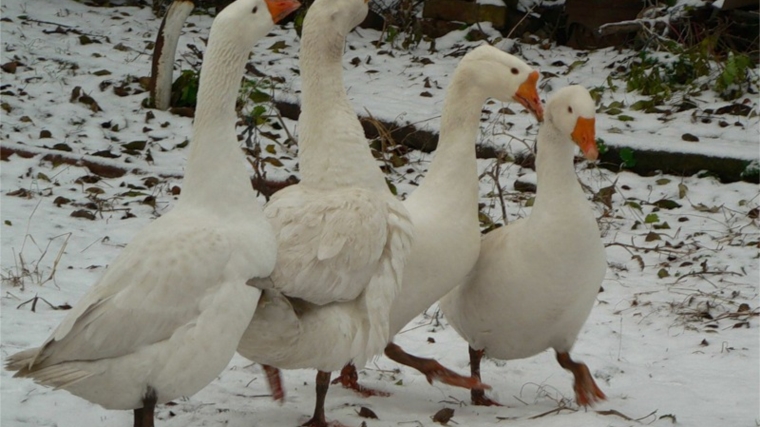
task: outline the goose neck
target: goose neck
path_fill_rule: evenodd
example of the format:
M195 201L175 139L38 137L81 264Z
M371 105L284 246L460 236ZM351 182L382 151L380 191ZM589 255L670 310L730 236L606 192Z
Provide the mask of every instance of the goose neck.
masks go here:
M229 192L250 191L250 182L248 174L243 164L237 137L234 129L237 116L235 109L236 100L249 50L242 49L233 42L222 37L214 37L213 29L205 55L200 77L196 109L193 127L193 134L183 187L183 200L187 202L200 199L217 198L221 195Z
M299 119L299 160L302 182L320 188L330 188L350 186L357 186L387 191L384 176L373 157L357 115L348 99L343 83L343 71L342 62L345 39L340 33L312 25L304 30L300 62L302 85L301 103L302 110Z
M536 160L537 182L537 192L534 210L539 209L546 205L553 204L562 206L567 204L569 200L575 200L579 197L584 197L576 174L573 160L575 144L559 131L548 119L539 129Z
M488 96L474 87L467 87L467 83L456 75L446 94L441 120L440 134L435 155L427 174L420 187L414 192L441 191L445 188L454 194L458 194L462 205L469 206L468 201L460 199L469 197L474 198L476 203L478 195L477 163L475 154L481 114L481 108Z
M318 103L330 101L334 102L346 98L346 93L343 84L343 70L342 61L345 38L334 32L323 31L317 32L315 28L304 29L300 61L302 85L302 104Z

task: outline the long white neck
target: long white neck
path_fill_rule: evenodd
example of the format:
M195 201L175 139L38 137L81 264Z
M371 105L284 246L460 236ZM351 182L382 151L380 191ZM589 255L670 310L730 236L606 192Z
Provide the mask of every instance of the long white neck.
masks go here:
M449 87L445 98L438 144L435 155L427 174L419 188L414 191L412 197L432 197L451 201L450 209L471 209L477 205L479 191L476 155L476 140L478 133L482 106L488 96L480 88L468 86L465 73L456 73Z
M321 22L317 15L310 21L307 16L302 35L300 63L302 83L302 110L299 119L299 161L302 183L320 188L331 188L347 186L357 186L380 189L387 188L382 173L372 155L366 140L363 129L344 89L342 61L345 38L332 28L329 22Z
M579 209L583 209L583 215L590 210L576 175L573 161L575 145L555 127L548 117L546 121L539 129L538 138L536 163L537 177L537 192L534 207L529 218L533 221L545 218L556 218L556 215L567 215L577 213ZM585 208L570 209L580 205Z
M235 105L249 50L243 49L224 37L215 37L213 26L201 73L192 139L181 199L181 203L213 203L221 200L234 201L235 197L223 197L227 195L235 195L242 200L247 200L249 192L253 198L249 176L243 164L243 158L235 131L236 114Z

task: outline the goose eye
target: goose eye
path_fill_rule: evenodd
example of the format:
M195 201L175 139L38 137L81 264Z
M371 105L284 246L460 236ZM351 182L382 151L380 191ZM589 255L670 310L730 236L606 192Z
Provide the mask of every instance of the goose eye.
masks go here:
M511 73L515 75L519 74L519 70L518 69L513 67L512 69L511 67Z
M258 10L258 6L254 6L253 10L252 8L252 13L255 14L256 14Z
M571 106L568 106L568 113L572 114L573 112L573 110Z

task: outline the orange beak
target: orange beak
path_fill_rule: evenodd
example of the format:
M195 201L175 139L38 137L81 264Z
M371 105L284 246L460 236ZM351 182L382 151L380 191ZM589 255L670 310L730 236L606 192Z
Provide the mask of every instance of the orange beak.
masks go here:
M598 155L598 150L595 138L595 118L589 118L578 117L575 127L571 135L572 139L581 149L587 159L592 161L597 159Z
M532 112L536 117L539 122L543 122L543 107L537 92L537 83L539 76L538 71L533 71L528 77L519 87L514 96L514 99Z
M300 7L301 3L296 0L265 0L268 9L272 17L273 22L276 23Z

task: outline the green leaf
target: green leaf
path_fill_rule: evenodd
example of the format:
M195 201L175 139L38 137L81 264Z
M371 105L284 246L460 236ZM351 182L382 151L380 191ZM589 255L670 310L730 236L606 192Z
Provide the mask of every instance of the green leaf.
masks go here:
M662 224L653 224L653 228L656 229L669 229L671 228L667 222L663 222Z
M653 102L650 100L640 100L631 105L630 108L631 110L638 111L645 110L650 108L653 106Z
M619 101L613 101L606 107L609 109L613 108L620 109L625 108L625 104L623 102Z
M639 211L643 211L643 210L640 204L636 202L632 201L628 201L624 204L627 206L629 206L632 208L639 210Z
M598 152L601 155L605 154L608 150L609 149L605 141L601 138L596 138L596 141Z
M251 113L251 116L256 118L260 117L266 113L266 107L265 107L261 105L256 105L253 109Z
M119 194L119 196L124 197L132 197L149 196L147 195L149 194L138 191L131 190L123 193Z
M264 92L257 90L255 90L250 93L248 97L252 102L257 103L263 103L267 102L271 99L270 95Z
M397 189L395 185L390 181L386 178L386 182L389 189L394 196L397 196Z
M657 275L659 276L657 277L663 279L661 278L669 277L670 275L668 271L666 269L662 268L658 271Z
M634 121L634 118L631 116L622 114L617 116L617 119L621 121L627 122L628 121Z
M653 205L658 207L662 209L668 209L668 210L681 207L681 205L671 200L666 199L662 199L653 203Z
M659 218L657 214L653 213L649 213L651 214L646 215L645 219L645 223L649 224L659 222Z
M671 182L671 180L666 178L662 178L657 180L656 179L656 184L659 185L663 185L667 184Z
M580 66L586 64L584 63L588 62L588 59L584 60L577 60L570 64L566 73L567 74L571 73L574 69Z
M9 220L5 220L4 223L5 225L12 226L12 222Z
M610 108L606 110L605 113L612 116L621 114L623 110L622 110L618 108Z
M268 49L276 53L280 53L280 50L285 49L288 47L288 46L285 41L280 40L271 45Z
M634 152L631 148L625 147L620 150L620 157L623 162L623 167L632 167L636 165L636 161L634 157Z

